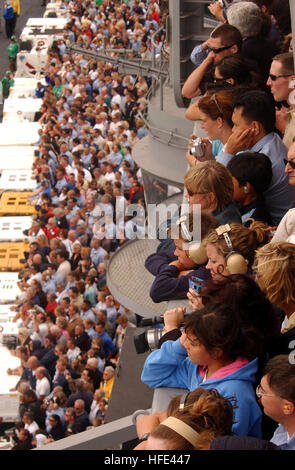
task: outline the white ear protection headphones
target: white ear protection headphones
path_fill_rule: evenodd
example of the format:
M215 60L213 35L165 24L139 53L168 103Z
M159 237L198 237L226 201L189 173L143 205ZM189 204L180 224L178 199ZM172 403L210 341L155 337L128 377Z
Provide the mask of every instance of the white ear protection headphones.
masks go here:
M226 258L226 267L227 271L231 274L246 274L248 270L248 262L243 255L235 251L234 250L228 233L230 232L231 228L229 224L221 226L216 229L218 236L223 236L228 247L230 251Z
M194 241L185 223L188 219L188 217L184 215L184 216L180 217L176 223L178 225L180 225L183 236L187 241L189 254L188 255L190 259L199 265L206 263L208 258L207 259L206 247L202 241L196 242L198 241Z

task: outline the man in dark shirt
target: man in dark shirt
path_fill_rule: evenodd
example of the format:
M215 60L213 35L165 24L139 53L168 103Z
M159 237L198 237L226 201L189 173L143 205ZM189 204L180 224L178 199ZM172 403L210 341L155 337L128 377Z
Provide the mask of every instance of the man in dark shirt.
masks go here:
M86 333L83 325L77 325L75 328L75 345L80 348L81 352L85 352L89 350L91 345L91 340L88 334Z
M81 426L81 431L87 430L86 429L88 425L89 427L89 421L88 414L85 410L85 405L84 400L80 399L79 399L75 401L74 406L76 416L76 420L75 421L79 423Z

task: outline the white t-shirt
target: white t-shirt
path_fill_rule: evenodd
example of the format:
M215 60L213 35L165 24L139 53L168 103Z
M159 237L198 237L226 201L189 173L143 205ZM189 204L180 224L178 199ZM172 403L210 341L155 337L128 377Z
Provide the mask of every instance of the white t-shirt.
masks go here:
M28 430L34 437L36 432L39 428L38 424L34 421L30 424L25 424L24 428Z
M39 332L33 332L31 336L31 338L33 341L38 340L41 342L42 346L45 346L45 338L48 334L48 327L46 323L42 323L38 325Z
M74 360L78 357L81 352L80 348L78 347L73 348L75 349L68 349L67 353L66 354L68 359L70 363L71 364L72 364Z
M36 384L36 392L37 398L40 398L40 396L48 396L50 393L50 385L49 380L45 377L41 378L43 379L37 379Z
M65 281L68 275L71 270L71 266L68 260L64 260L59 266L57 273L62 276L63 280L64 281Z

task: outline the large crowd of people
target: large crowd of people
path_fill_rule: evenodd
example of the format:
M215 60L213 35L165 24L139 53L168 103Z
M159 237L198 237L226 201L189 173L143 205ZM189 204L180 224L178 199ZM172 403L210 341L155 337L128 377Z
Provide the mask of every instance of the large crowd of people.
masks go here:
M63 1L68 20L64 33L48 50L48 61L44 71L44 79L37 84L35 96L42 99L42 107L35 117L41 125L33 166L33 176L36 181L36 188L31 201L37 211L30 228L23 232L28 244L18 282L21 294L12 307L15 322L18 327L18 345L14 352L20 359L21 366L7 372L18 377L16 388L20 396L19 417L15 430L16 449L30 448L83 431L88 427L103 425L127 326L134 327L135 316L116 301L109 291L106 280L107 267L110 254L122 246L125 241L135 237L131 217L125 216L125 208L131 204L138 204L143 221L146 213L141 173L132 156L133 146L148 133L140 114L144 116L152 77L119 73L117 65L68 52L67 46L74 45L90 51L129 49L128 58L151 58L152 49L151 38L160 25L160 9L157 1L141 2L95 1ZM116 208L119 200L124 212L120 220ZM13 71L11 69L9 86L13 86ZM164 39L159 36L156 40L160 48ZM120 57L114 51L109 56Z
M211 4L208 9L220 21L208 39L191 50L191 59L197 68L187 77L182 89L183 96L193 100L186 112L186 118L195 121L194 132L185 155L189 168L184 178L185 195L188 199L190 213L172 220L166 239L160 239L157 251L146 260L145 266L155 277L150 293L155 302L188 298L191 312L179 307L164 314L165 331L158 348L146 358L141 380L151 387L176 387L188 390L154 415L137 413L138 449L295 449L294 291L295 179L294 91L295 77L288 1L254 0ZM151 58L151 36L166 20L167 4L158 0L65 1L69 19L64 34L49 51L44 84L39 82L35 96L43 99L39 120L41 127L33 170L38 186L33 198L38 213L26 235L29 241L19 284L22 294L13 306L19 327L19 345L15 352L20 358L22 366L7 373L19 375L20 420L15 429L16 449L31 448L103 424L126 329L133 326L131 313L114 299L107 286L106 275L109 255L138 234L129 217L119 218L114 209L119 200L123 208L135 203L140 208L137 223L146 216L142 174L131 156L134 145L147 134L140 112L144 112L151 80L148 76L119 74L117 66L68 51L68 44L96 52L104 48L129 50L129 58ZM197 129L201 126L207 134L195 152ZM169 48L163 33L155 38L159 47ZM196 206L202 215L197 228L193 216ZM175 221L180 235L173 237Z

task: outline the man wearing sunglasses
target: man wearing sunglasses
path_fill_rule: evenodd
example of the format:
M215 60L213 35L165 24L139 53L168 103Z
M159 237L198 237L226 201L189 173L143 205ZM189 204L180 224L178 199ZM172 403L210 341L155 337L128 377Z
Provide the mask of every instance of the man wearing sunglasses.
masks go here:
M274 98L277 103L282 103L283 105L280 111L277 111L277 116L276 127L282 132L284 144L289 148L293 140L295 133L295 78L293 53L282 53L284 54L279 54L274 57L271 65L267 85L269 86Z
M197 67L189 76L183 86L182 91L182 95L187 98L191 98L203 94L205 90L205 82L214 82L214 65L223 58L227 56L231 56L239 53L242 46L242 36L238 29L233 26L227 24L223 24L215 29L211 34L208 40L195 48L191 54L191 60Z

